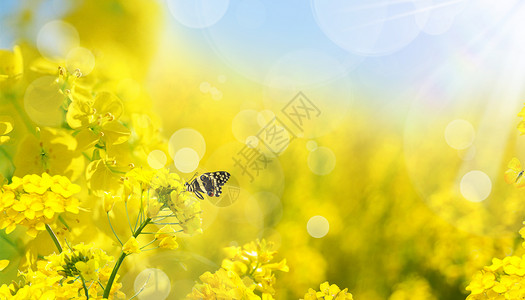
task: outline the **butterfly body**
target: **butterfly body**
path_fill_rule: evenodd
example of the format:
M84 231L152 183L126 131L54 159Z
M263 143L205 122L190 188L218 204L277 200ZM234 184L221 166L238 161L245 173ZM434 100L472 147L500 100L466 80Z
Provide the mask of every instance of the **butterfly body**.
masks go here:
M218 171L214 172L210 172L204 173L190 181L185 184L186 190L195 194L199 199L203 200L204 198L201 194L205 194L210 197L219 197L222 192L222 186L227 182L230 177L230 173L223 171Z

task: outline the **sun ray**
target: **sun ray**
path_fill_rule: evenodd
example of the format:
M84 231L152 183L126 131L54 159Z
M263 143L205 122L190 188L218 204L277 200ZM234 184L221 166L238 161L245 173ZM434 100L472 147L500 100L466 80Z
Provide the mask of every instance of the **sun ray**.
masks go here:
M480 56L488 56L500 43L500 41L508 37L509 32L513 25L513 21L521 21L525 19L518 14L524 12L523 7L523 3L515 3L514 7L510 7L504 15L500 19L489 26L469 41L466 47L468 49L478 47L480 43L486 44L483 47L483 51L479 52L483 55ZM521 35L515 38L522 41ZM487 44L487 42L490 38L490 44Z
M369 3L358 6L354 6L350 8L337 11L340 13L344 13L352 11L353 12L355 11L371 9L376 8L380 8L394 5L399 4L411 4L423 2L433 2L430 0L394 0L390 1L387 1L375 3ZM467 1L465 0L461 0L460 2L463 1Z
M424 12L432 10L437 8L449 6L457 3L465 1L466 0L454 0L452 1L451 1L432 6L430 6L423 8L404 13L395 15L386 18L375 20L367 23L356 25L358 26L353 26L349 28L346 28L345 31L348 31L362 28L374 25L381 24L388 21L391 21L399 19L418 14Z
M518 31L511 31L522 26L516 27L516 22L524 22L522 15L524 11L521 3L517 3L489 28L472 39L466 49L475 45L482 41L486 42L483 49L479 54L479 59L487 59L493 56L496 50L503 45L505 41L510 42L509 47L505 49L507 55L501 58L496 71L499 75L492 88L492 92L485 106L485 110L480 120L476 139L477 159L470 162L464 161L458 173L458 182L466 171L474 169L484 170L494 181L501 176L500 167L503 162L507 142L513 131L509 130L516 119L516 114L522 101L522 86L525 79L525 60L522 55L524 45Z

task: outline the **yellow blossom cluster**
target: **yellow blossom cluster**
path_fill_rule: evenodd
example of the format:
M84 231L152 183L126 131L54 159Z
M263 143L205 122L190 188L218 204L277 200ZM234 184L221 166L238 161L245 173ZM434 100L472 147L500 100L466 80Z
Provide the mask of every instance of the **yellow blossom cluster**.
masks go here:
M64 249L63 253L49 255L38 261L35 270L30 269L25 272L20 272L21 281L18 283L14 282L8 285L4 283L0 288L0 299L22 299L26 300L49 299L102 299L102 295L103 287L107 282L112 270L110 263L113 259L100 249L93 249L93 245L78 244L69 249ZM120 291L121 283L113 283L109 299L124 299L124 294Z
M246 298L235 298L233 299L261 299L256 294L254 298L252 295L255 290L260 293L263 299L273 299L275 292L274 285L276 280L273 271L281 271L288 272L289 270L285 258L279 262L272 262L277 251L272 250L274 244L263 239L250 242L241 247L237 247L233 246L224 248L227 257L222 261L221 269L214 274L207 272L201 276L202 284L195 285L192 292L188 297L192 299L212 299L214 296L220 298L219 295L242 295Z
M235 271L226 270L221 268L215 273L206 272L198 278L203 282L194 286L192 293L187 296L188 299L204 299L208 300L215 299L234 299L251 300L262 299L254 293L254 287L248 287Z
M44 172L41 176L35 174L27 175L21 178L14 176L10 184L4 185L0 191L0 228L6 229L6 233L10 233L19 225L27 227L26 233L33 238L41 231L46 230L45 225L54 222L59 213L70 212L75 214L79 214L79 200L73 196L80 191L80 187L70 182L68 178L60 175L51 176Z
M275 293L274 287L275 279L274 271L279 271L288 272L289 268L286 263L286 258L278 262L273 262L274 256L278 251L273 250L274 246L274 242L269 242L263 239L250 242L241 247L232 246L225 248L226 258L223 259L221 267L235 272L242 277L246 276L253 280L257 290L271 298Z
M493 258L491 266L485 266L482 270L477 272L473 277L470 283L466 288L471 294L466 298L469 300L492 299L521 299L525 298L525 255L520 256L512 255L501 259ZM525 239L525 226L520 231L521 237ZM525 249L525 241L522 245Z
M126 174L124 183L125 191L124 199L127 201L131 198L136 197L142 199L142 205L148 217L154 219L153 222L159 219L177 218L178 222L177 224L185 234L193 234L202 232L202 223L200 202L193 197L191 193L185 191L183 184L179 176L165 168L153 171L140 168L134 168Z
M348 289L341 290L337 285L333 284L330 285L329 282L325 282L320 285L320 290L316 292L315 290L309 289L307 294L304 296L304 300L316 300L320 299L331 300L353 300L352 294L348 292Z

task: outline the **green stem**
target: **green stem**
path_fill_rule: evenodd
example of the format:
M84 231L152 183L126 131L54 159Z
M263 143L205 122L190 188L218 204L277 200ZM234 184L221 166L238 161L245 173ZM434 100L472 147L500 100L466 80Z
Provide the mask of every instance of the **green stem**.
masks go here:
M107 284L103 294L103 298L109 298L110 291L115 278L122 263L126 256L126 253L122 252L117 261L114 267ZM151 219L150 218L146 218L146 220L140 225L138 229L134 232L133 237L138 237L142 231L149 223Z
M63 215L60 215L59 214L58 219L60 222L61 223L66 227L68 231L72 231L71 230L69 226L65 221L62 216Z
M87 153L83 152L82 151L82 155L90 162L94 161L93 160Z
M125 201L125 206L126 214L129 226L131 232L133 233L133 229L130 221L128 208L127 203L127 201Z
M0 151L3 156L3 160L5 157L6 164L9 163L9 167L6 168L6 172L3 174L1 175L4 175L6 180L7 180L7 183L11 183L15 167L13 160L9 154L2 145L1 147L0 145ZM1 182L0 185L4 183L5 182Z
M109 216L109 212L106 212L107 216L108 222L113 233L117 239L118 241L121 245L122 246L123 244L116 233L113 227Z
M180 225L180 223L178 222L153 222L153 224L160 225Z
M62 248L55 234L51 228L47 223L46 226L45 224L46 229L58 250L60 254L61 252L62 254Z
M81 276L83 275L79 275L81 279L84 291L87 299L89 299L89 295L87 287L85 283L85 281L83 277Z
M140 247L141 250L155 242L157 239L156 238L154 239L145 245L144 246Z

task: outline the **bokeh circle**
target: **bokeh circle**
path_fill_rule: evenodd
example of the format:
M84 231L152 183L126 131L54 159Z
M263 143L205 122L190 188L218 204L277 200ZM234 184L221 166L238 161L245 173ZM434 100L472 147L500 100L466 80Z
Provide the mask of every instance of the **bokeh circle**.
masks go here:
M192 28L203 28L211 26L218 22L225 14L229 6L229 0L194 0L190 1L182 0L167 0L167 5L170 12L175 19L184 26Z
M61 60L65 59L69 52L79 46L80 42L79 35L75 27L68 23L60 20L54 20L45 24L38 33L37 40L37 47L40 53L46 58L53 61Z

